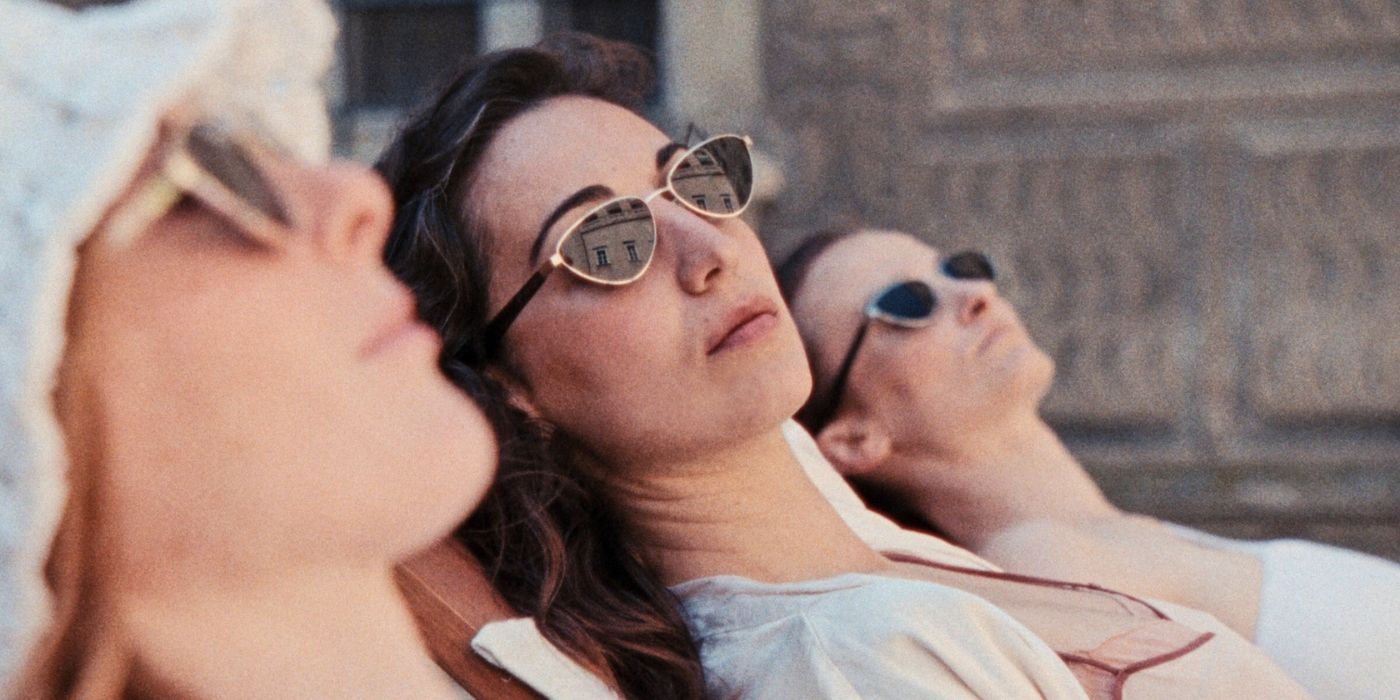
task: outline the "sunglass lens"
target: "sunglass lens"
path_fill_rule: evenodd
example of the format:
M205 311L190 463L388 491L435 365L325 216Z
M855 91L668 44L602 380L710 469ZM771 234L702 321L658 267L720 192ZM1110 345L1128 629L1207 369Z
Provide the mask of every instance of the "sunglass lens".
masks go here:
M948 276L956 279L995 280L995 271L989 258L983 253L976 251L965 251L950 256L944 260L943 269Z
M688 152L670 173L670 184L676 195L689 207L699 212L718 217L732 216L742 212L749 202L753 186L753 171L748 145L743 138L735 136L722 136L706 141Z
M193 127L187 138L187 152L200 166L231 192L269 218L285 225L289 221L270 185L247 152L218 128L207 125Z
M936 304L936 299L931 288L927 284L917 281L909 281L889 287L877 300L875 305L882 313L894 318L908 320L919 320L927 318L931 315Z
M643 273L649 264L654 250L656 237L654 221L646 203L639 198L627 197L608 201L587 213L563 238L560 249L567 266L576 273L593 281L616 284L633 281Z

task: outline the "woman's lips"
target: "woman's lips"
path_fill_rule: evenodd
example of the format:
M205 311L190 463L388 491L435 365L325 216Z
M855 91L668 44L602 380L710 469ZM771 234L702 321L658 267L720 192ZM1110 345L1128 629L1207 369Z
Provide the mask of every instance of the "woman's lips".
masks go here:
M403 345L417 343L427 343L435 347L440 346L440 340L432 328L415 319L410 319L386 329L386 330L373 338L364 348L361 356L369 360L390 352Z
M416 343L426 343L434 347L434 353L442 344L437 335L427 324L414 320L396 325L383 335L378 337L365 348L365 357L376 357L394 350L403 344Z
M436 348L440 348L441 343L435 331L417 318L413 298L405 289L400 296L394 300L393 309L387 316L385 322L370 336L361 349L360 356L366 359L374 358L406 343L429 343Z
M709 343L708 355L713 355L749 344L767 335L777 324L776 305L762 298L752 300L736 308L727 315L720 334Z
M996 343L1005 338L1015 330L1015 325L1010 322L1001 322L994 325L987 331L978 345L976 350L976 354L980 355L991 349Z

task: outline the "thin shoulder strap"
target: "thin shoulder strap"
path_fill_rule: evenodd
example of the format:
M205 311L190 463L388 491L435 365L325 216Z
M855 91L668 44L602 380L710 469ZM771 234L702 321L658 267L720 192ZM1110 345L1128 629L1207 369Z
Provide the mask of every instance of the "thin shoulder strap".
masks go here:
M477 561L459 543L449 539L431 547L396 567L395 577L434 659L446 673L478 700L523 700L544 698L526 684L505 671L487 662L473 651L470 643L481 627L488 623L517 616L490 585Z

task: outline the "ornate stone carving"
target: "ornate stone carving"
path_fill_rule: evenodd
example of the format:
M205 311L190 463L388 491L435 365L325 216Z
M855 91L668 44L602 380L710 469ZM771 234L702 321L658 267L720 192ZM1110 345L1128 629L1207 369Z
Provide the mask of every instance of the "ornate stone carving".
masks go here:
M1239 208L1243 251L1234 285L1245 300L1237 326L1240 334L1241 392L1261 420L1281 427L1316 422L1376 424L1400 422L1400 200L1392 179L1400 170L1400 147L1295 153L1253 157L1246 161Z
M1058 382L1045 407L1059 421L1120 431L1164 431L1179 422L1194 359L1192 298L1199 275L1180 205L1191 189L1181 159L1175 155L1105 156L1067 156L1050 160L1010 159L974 164L952 163L929 166L920 178L924 189L904 199L925 221L916 229L944 251L971 246L990 252L1000 271L999 286L1021 312L1036 341L1057 359Z
M1113 497L1131 508L1251 535L1315 535L1400 557L1400 550L1376 545L1399 531L1400 455L1400 192L1393 182L1400 169L1400 3L1393 0L1145 0L885 0L880 13L833 0L767 2L769 107L791 180L763 223L779 255L816 228L855 222L910 230L949 250L972 245L989 251L1005 274L1002 287L1022 311L1034 336L1059 361L1060 377L1044 408L1077 453L1097 469Z
M1133 65L1240 57L1244 55L1367 49L1400 43L1400 6L1381 0L1311 0L1307 2L1260 3L1249 0L1181 0L1144 2L1139 0L998 0L994 2L957 3L954 23L946 29L956 32L958 61L970 70L1036 71L1076 65L1110 69Z

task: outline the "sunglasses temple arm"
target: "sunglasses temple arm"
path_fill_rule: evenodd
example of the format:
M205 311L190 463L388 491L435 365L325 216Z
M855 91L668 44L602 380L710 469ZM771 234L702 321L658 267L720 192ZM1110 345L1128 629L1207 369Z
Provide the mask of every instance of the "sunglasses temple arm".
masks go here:
M548 277L558 266L553 258L541 264L529 279L488 324L483 332L484 347L488 357L493 356L503 340L506 331L525 306L539 290Z
M854 339L839 368L828 393L828 397L813 418L812 424L818 428L823 427L829 422L842 400L846 383L858 352L867 334L870 324L868 316L862 323Z

